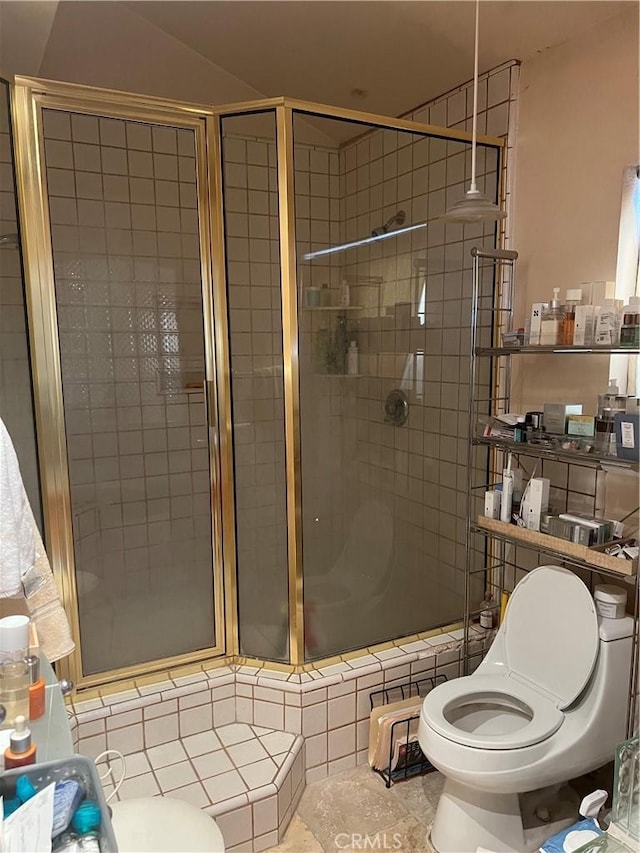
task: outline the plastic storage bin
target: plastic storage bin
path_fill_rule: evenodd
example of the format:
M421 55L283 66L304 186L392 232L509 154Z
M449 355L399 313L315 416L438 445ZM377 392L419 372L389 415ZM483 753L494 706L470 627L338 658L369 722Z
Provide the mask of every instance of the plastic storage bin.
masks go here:
M26 775L38 790L52 783L69 779L73 779L81 784L87 799L93 800L99 805L102 817L99 840L101 853L118 853L118 848L110 817L110 814L95 764L91 759L78 755L73 755L66 758L15 769L3 773L0 778L0 795L9 798L15 797L16 777Z

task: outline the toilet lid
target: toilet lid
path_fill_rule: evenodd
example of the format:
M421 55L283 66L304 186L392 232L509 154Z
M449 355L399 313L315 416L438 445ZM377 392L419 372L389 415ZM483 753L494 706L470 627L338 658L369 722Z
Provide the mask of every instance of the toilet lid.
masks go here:
M594 602L585 584L575 574L556 566L542 566L530 572L518 583L508 603L504 625L505 649L509 674L521 679L548 696L560 710L567 708L580 694L588 682L596 662L599 648L598 621Z

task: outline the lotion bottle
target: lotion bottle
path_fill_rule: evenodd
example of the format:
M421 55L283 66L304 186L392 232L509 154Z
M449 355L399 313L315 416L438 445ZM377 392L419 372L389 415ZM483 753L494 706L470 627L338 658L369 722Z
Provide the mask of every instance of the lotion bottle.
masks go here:
M502 491L502 495L500 513L500 519L502 522L511 523L511 517L514 483L514 478L512 468L512 456L510 452L508 458L507 467L503 470Z
M339 306L343 308L348 308L350 305L350 290L348 282L344 279L340 287L339 296Z
M30 729L26 725L25 717L20 715L15 718L15 727L10 736L10 744L4 754L5 770L26 766L35 763L36 759L36 746L32 742Z

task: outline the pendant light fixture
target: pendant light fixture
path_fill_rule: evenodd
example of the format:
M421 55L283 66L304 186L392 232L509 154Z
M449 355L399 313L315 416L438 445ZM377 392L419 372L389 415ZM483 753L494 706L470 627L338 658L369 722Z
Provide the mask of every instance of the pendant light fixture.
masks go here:
M463 198L455 202L438 220L448 223L461 223L465 224L481 222L493 222L506 218L506 213L479 191L476 184L477 113L478 109L478 92L479 10L480 0L476 0L475 7L475 39L474 62L473 103L471 181L470 186Z

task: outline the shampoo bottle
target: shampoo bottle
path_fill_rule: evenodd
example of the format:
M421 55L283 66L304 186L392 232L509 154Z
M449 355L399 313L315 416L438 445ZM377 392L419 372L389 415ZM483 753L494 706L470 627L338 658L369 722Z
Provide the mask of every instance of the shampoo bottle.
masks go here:
M503 470L502 491L501 507L500 512L500 520L507 523L511 523L511 514L513 497L514 483L514 478L512 468L512 455L509 453L508 458L507 467Z

